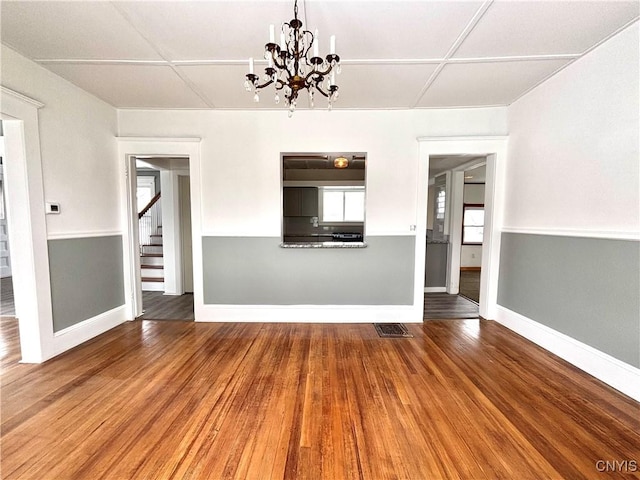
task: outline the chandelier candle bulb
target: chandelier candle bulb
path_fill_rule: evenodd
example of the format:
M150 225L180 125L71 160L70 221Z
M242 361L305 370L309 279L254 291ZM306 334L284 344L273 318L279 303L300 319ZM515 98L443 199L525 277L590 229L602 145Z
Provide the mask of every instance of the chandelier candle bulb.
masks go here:
M330 38L330 54L335 54L335 48L336 44L335 35L331 35Z
M282 51L285 51L286 49L285 35L286 34L282 33L280 35L280 47Z
M318 29L315 29L314 40L314 51L313 56L315 57L319 57L319 46L318 33Z
M269 33L270 43L275 43L275 28L274 24L271 24L269 27Z

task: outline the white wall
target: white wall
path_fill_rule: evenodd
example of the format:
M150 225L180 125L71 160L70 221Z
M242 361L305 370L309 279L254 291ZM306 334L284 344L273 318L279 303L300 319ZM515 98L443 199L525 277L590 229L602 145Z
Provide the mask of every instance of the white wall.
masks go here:
M640 161L639 26L637 21L517 101L509 109L509 159L506 175L504 230L524 235L530 234L632 240L640 238ZM545 315L537 311L517 312L499 304L495 320L635 399L640 399L640 370L569 336L553 329ZM572 331L600 329L604 335L637 318L619 318L614 314L593 319L580 316L573 318ZM576 301L572 291L583 273L573 267L569 272L577 281L567 283L562 293L567 303ZM594 302L626 303L638 301L628 295L610 295L605 299L597 297L603 292L593 292ZM610 282L626 285L638 279L613 277ZM584 258L583 263L597 264L602 261L595 252L592 257ZM527 278L528 272L518 272L521 278Z
M416 190L418 159L417 136L434 135L496 135L506 133L506 117L504 108L487 109L402 111L298 111L289 119L285 110L269 111L147 111L119 110L120 136L155 136L182 137L197 136L202 138L202 178L191 181L202 181L203 235L280 236L280 152L339 151L367 151L367 211L366 226L368 235L410 235L410 225L416 225Z
M49 238L87 233L108 233L121 232L119 179L115 137L117 130L117 115L115 109L3 45L1 61L2 71L1 82L3 86L44 103L44 107L39 110L40 145L41 149L45 200L61 204L61 215L47 215L47 230Z
M640 232L639 135L639 29L637 22L520 99L509 108L509 161L506 182L505 228L530 229L631 234Z
M103 236L122 233L120 176L115 139L117 117L115 109L6 47L1 45L1 64L3 93L2 113L23 120L22 124L14 121L5 141L12 144L12 157L7 152L7 164L22 184L12 197L15 201L21 189L20 201L11 202L13 236L17 229L24 242L12 242L13 257L26 258L19 275L14 275L15 302L30 308L20 308L19 323L23 361L40 362L77 345L125 320L124 306L100 314L63 331L53 332L52 301L47 240L80 237ZM44 201L61 203L61 213L57 215L44 215ZM21 102L32 107L30 111L17 107Z

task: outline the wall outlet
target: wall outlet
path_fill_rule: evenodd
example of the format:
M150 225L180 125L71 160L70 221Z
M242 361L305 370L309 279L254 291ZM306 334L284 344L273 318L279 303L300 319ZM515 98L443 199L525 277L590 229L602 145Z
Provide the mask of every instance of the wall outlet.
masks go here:
M47 202L45 205L45 210L46 214L59 214L61 210L60 208L60 204Z

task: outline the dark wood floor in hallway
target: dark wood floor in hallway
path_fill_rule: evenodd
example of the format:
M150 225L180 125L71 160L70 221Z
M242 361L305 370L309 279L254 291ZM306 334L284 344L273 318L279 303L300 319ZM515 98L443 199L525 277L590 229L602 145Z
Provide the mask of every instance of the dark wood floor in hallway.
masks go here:
M407 325L414 338L379 338L372 324L249 324L140 321L128 322L42 365L19 364L16 321L4 319L0 324L2 363L1 467L3 480L130 479L374 479L589 479L608 477L597 470L598 460L639 460L640 405L493 322L480 320L446 320Z
M193 294L189 293L181 295L166 295L162 292L152 291L143 291L143 307L144 311L143 320L169 320L190 321L194 321L194 299Z
M443 293L425 293L424 298L424 310L423 319L428 320L453 319L473 319L479 317L479 305L462 296Z

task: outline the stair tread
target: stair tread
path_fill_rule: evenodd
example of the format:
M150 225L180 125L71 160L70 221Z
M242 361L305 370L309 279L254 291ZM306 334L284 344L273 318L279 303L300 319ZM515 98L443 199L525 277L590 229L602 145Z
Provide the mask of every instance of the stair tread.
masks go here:
M149 265L143 264L142 263L141 268L156 269L162 269L165 267L162 265Z
M163 282L165 278L161 277L141 277L141 281L144 282Z
M143 253L142 252L141 257L163 257L163 254L161 253Z

